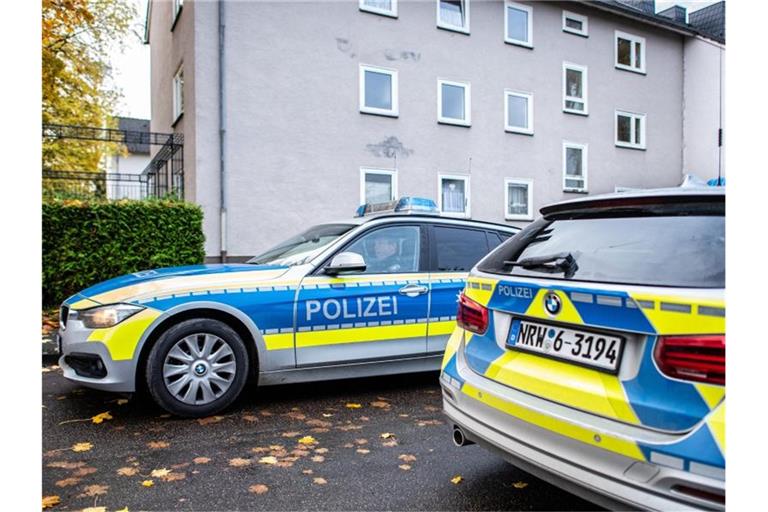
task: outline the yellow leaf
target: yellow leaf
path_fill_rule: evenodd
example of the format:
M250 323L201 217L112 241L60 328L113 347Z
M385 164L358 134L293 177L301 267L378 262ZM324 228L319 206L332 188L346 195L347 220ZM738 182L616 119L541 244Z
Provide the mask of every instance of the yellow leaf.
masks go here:
M514 487L518 489L522 489L528 486L528 483L527 483L520 481L512 484L513 486Z
M347 408L352 409L359 409L363 406L361 404L357 403L348 403L344 406Z
M157 478L159 478L164 477L170 473L170 470L169 470L165 468L160 468L162 469L156 469L151 472L151 476Z
M108 410L107 412L100 413L92 417L91 419L94 424L99 424L106 420L110 420L113 419L113 418Z
M82 452L91 450L93 446L90 442L84 442L80 443L76 443L76 444L72 446L71 450L75 452Z
M267 485L261 484L256 484L249 487L249 491L252 493L259 495L266 493L269 489Z
M44 509L52 507L60 503L60 497L55 495L51 496L46 496L42 498L42 508Z
M298 443L306 445L310 445L318 443L317 442L315 438L311 436L305 436L298 440Z
M151 480L145 480L141 482L142 486L149 487L153 486L154 484L155 483Z
M267 456L259 459L259 463L272 465L277 463L277 458L273 456Z
M90 507L85 508L80 512L106 512L106 507L102 506L97 506L99 507Z
M116 512L129 512L129 510L127 506L122 509L115 511Z
M313 479L314 484L323 485L327 484L327 482L324 478L318 477L317 477Z
M234 458L229 460L229 465L235 467L242 467L247 466L251 464L251 460L250 459L238 458Z
M457 475L453 479L452 477L451 481L453 484L458 484L463 481L463 477Z
M395 437L395 434L391 433L382 433L380 436L381 438L386 439L392 438Z
M410 470L412 466L407 464L401 464L403 465L399 465L398 467L403 470L406 471Z

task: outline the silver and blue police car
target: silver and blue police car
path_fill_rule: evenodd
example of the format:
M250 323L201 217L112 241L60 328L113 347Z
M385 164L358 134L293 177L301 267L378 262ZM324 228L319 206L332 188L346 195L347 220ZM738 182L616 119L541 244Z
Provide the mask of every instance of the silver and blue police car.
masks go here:
M445 345L455 325L456 299L473 264L519 230L511 226L437 216L434 201L417 198L401 198L386 205L363 205L353 220L317 225L243 264L204 265L143 271L99 283L67 299L61 307L60 362L65 377L88 387L119 392L133 392L145 384L153 399L166 410L181 416L204 416L222 410L236 399L252 374L261 386L306 381L438 370Z
M454 426L453 437L456 444L478 443L533 474L609 508L634 508L660 510L723 509L725 501L725 216L725 194L722 188L680 188L588 197L542 208L541 217L480 261L471 272L459 302L457 326L447 345L441 376L444 410Z

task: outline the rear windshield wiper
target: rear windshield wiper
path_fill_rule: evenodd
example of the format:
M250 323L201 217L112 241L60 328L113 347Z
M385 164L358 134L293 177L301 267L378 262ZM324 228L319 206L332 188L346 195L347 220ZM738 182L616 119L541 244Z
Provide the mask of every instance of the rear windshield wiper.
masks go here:
M557 254L525 258L518 260L510 260L504 261L504 265L512 267L518 266L528 270L549 273L564 273L566 278L572 277L578 268L576 261L572 254L568 253L557 253Z

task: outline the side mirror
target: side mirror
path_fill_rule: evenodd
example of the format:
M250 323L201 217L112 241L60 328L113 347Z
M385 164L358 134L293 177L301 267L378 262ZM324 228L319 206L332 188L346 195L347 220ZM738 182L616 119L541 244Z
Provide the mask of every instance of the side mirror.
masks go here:
M343 272L358 271L365 271L366 267L366 264L362 255L354 252L342 252L333 257L333 258L329 264L325 267L324 272L329 275L336 275Z

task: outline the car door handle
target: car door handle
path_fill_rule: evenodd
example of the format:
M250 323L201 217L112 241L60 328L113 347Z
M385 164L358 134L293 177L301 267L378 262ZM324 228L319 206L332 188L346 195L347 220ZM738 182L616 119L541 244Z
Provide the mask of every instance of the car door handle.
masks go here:
M429 291L428 287L422 285L414 284L408 284L399 290L400 294L409 296L410 297L415 297L422 294L426 293Z

